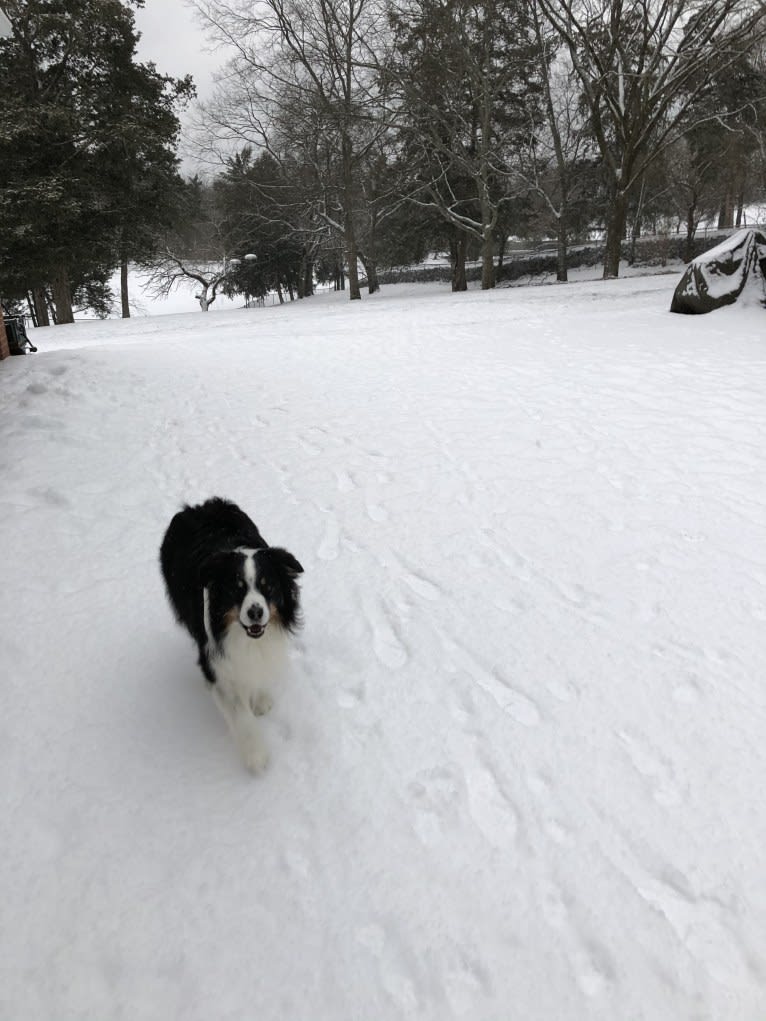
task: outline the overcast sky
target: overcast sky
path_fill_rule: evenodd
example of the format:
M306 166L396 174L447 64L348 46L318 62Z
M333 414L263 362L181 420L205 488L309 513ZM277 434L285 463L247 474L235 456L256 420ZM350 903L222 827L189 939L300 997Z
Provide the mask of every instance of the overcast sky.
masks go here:
M204 98L209 91L213 71L219 67L223 60L223 54L208 52L206 38L193 10L184 0L146 0L145 7L135 12L136 23L141 36L138 48L139 59L154 62L160 72L179 77L190 72L193 76L200 96Z
M146 0L145 7L135 12L136 24L141 36L138 46L138 59L144 62L152 61L156 64L158 71L176 77L191 73L195 82L198 97L203 100L210 97L213 73L225 62L224 51L210 52L205 35L192 8L183 0ZM195 169L194 162L184 157L182 164L184 172L191 172ZM187 111L182 117L182 123L187 129L192 114ZM182 144L182 151L188 149L185 138Z

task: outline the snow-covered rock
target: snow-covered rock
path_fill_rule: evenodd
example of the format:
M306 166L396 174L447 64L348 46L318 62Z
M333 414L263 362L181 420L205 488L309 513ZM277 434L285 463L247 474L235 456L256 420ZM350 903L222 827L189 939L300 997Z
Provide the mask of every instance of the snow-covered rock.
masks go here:
M675 290L671 305L671 312L691 314L706 313L735 302L749 286L762 298L766 297L766 235L756 229L742 229L693 260L687 267Z

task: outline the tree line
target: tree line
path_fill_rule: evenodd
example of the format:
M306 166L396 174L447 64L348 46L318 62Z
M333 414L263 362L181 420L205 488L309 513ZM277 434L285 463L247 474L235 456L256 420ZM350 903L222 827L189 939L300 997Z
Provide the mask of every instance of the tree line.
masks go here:
M555 238L559 279L566 279L569 245L599 226L604 232L604 277L617 276L623 239L659 222L682 225L690 247L700 221L714 216L722 227L741 222L746 204L766 194L766 13L757 0L196 0L207 34L230 52L213 99L200 108L197 141L200 157L220 166L213 179L181 181L175 156L178 105L191 97L191 81L169 79L136 62L132 11L142 0L0 0L15 29L0 50L4 132L0 138L0 283L4 294L43 293L63 301L63 280L96 296L108 268L133 261L151 265L157 289L168 289L181 277L194 278L203 309L220 293L305 298L319 279L347 287L351 300L378 288L379 269L419 262L430 250L450 253L453 290L466 289L466 259L480 259L483 288L493 287L509 236ZM83 39L65 26L99 17L104 30L89 31L87 52L72 55ZM23 89L16 107L7 96L17 73Z

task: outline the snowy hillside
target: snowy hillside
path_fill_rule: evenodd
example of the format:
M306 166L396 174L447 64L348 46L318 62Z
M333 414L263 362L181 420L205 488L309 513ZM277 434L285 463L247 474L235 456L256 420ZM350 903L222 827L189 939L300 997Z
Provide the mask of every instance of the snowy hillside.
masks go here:
M436 287L392 288L356 304L331 294L283 307L86 323L36 333L40 354L0 364L0 677L0 771L3 805L0 1017L9 1021L358 1021L581 1021L761 1021L766 1015L766 402L766 311L752 304L693 318L669 315L675 275L454 295ZM246 774L196 667L192 644L171 619L156 562L162 532L181 501L228 495L252 514L268 541L286 546L304 563L305 626L296 648L293 675L266 722L273 762L261 778Z

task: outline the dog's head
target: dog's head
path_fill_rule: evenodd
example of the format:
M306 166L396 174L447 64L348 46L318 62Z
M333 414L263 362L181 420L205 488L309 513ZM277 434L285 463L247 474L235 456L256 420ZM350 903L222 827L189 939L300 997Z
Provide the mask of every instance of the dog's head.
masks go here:
M211 626L217 637L232 626L240 626L254 639L260 638L268 627L278 627L292 632L300 626L299 589L295 578L304 571L301 565L286 549L268 547L259 550L245 549L216 553L204 563L200 579L207 591Z

